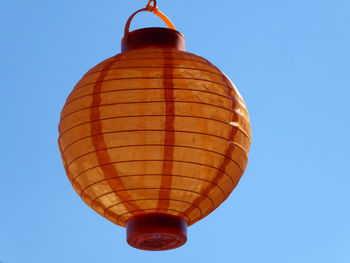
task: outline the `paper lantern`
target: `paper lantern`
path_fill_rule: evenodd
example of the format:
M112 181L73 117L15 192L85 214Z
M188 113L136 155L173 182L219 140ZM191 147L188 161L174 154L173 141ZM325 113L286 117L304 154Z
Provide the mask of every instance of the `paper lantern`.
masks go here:
M150 1L146 8L135 12L126 24L121 53L102 62L86 73L70 94L62 110L59 128L59 145L67 175L74 188L87 205L106 218L116 224L127 228L127 240L130 245L140 249L153 250L163 250L178 247L185 243L187 227L208 215L226 199L238 183L247 165L247 158L251 137L249 119L246 107L238 91L228 78L217 68L205 59L185 51L183 35L174 29L170 21ZM166 21L171 28L146 28L128 32L131 19L139 11L151 11Z

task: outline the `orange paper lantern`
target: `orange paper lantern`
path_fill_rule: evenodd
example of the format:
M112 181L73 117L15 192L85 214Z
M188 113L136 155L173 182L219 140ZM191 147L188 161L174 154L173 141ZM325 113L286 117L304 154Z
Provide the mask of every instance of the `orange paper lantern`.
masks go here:
M246 107L237 89L224 74L204 58L185 52L183 36L177 30L162 28L145 28L128 33L130 22L136 11L127 23L122 44L122 53L103 61L85 74L75 87L67 99L62 111L59 127L59 145L66 173L74 188L87 205L106 218L116 224L127 228L127 240L130 245L138 248L150 250L163 250L178 247L186 242L186 228L209 214L225 200L236 186L245 170L251 137L249 119ZM153 11L164 20L172 29L172 24L150 1L146 8L138 11Z

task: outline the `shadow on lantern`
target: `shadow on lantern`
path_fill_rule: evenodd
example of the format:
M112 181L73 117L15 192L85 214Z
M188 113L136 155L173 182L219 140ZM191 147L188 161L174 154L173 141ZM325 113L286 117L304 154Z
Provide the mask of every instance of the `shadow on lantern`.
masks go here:
M75 87L68 97L62 111L59 127L59 145L66 173L75 190L92 209L114 223L127 228L127 241L132 247L148 250L163 250L175 248L184 244L187 239L187 227L208 215L224 201L236 186L246 167L251 137L248 113L244 102L236 88L221 71L205 59L185 51L184 37L158 9L155 1L149 1L148 5L134 13L126 23L121 53L102 62L87 72ZM129 32L130 21L140 11L151 11L164 20L170 28L145 28Z

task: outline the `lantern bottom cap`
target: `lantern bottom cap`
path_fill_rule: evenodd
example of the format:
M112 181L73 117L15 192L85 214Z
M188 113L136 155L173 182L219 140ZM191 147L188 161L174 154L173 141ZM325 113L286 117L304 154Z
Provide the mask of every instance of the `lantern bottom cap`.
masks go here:
M127 241L129 245L137 249L157 251L173 249L181 246L187 242L187 223L183 218L166 214L152 213L150 214L139 215L131 218L126 225L127 237Z

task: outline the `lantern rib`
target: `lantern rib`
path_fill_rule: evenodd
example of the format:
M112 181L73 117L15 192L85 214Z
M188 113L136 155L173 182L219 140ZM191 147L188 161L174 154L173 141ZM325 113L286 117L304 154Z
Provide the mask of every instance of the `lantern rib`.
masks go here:
M124 58L126 57L125 54L127 53L121 54L121 53L114 56L99 63L98 66L102 66L109 62L109 60L127 61L131 59L132 60L138 55L152 55L165 54L169 54L173 55L174 54L179 55L184 57L174 57L174 59L183 59L189 61L199 62L203 64L207 64L208 62L206 59L193 53L182 51L170 50L172 51L167 51L163 49L157 49L157 50L150 52L149 51L145 52L144 51L140 52L133 51L133 52L128 54L128 58ZM152 57L150 58L162 59L165 57L163 56L159 57ZM190 57L194 57L199 59L200 60L195 59L191 59ZM138 59L143 59L143 57L136 57ZM209 62L211 66L213 64ZM147 56L146 59L148 59Z
M109 63L109 60L114 60L117 64L121 61L123 61L144 60L162 60L165 58L163 57L137 57L134 55L143 55L148 54L146 55L166 54L170 54L174 53L180 55L185 55L185 57L173 57L173 60L178 60L189 61L202 64L208 66L208 61L202 57L197 56L191 53L183 52L166 52L161 51L157 52L138 52L140 53L133 52L132 56L130 55L129 54L129 58L124 58L119 54L109 59L104 61L97 65L102 67L106 64ZM191 54L202 60L199 60L187 58L189 56L185 54ZM211 67L213 64L209 62ZM217 69L217 67L214 68Z
M171 190L188 192L193 193L198 195L203 196L209 200L212 206L211 210L212 209L215 207L215 203L212 199L212 198L202 193L191 190L186 189L172 188L161 188L157 187L159 188L133 188L125 189L110 191L101 195L97 197L95 197L94 201L93 199L90 206L93 208L98 199L99 199L104 196L115 193L126 191L148 190L162 190L160 189L167 190ZM168 209L164 209L162 210L166 210Z
M153 200L159 200L159 198L149 198L145 199L139 199L129 200L117 203L112 205L108 207L103 210L103 216L105 216L106 211L108 214L108 210L114 207L123 203L130 202L142 201ZM199 219L203 214L203 213L202 209L198 206L187 201L175 199L173 199L170 198L166 200L180 202L188 204L190 204L190 206L194 206L200 211L200 215ZM188 215L189 222L191 222L191 221Z
M235 184L234 179L228 174L224 171L217 167L201 163L187 161L181 160L169 160L159 159L155 159L151 160L150 159L146 160L134 160L120 161L107 163L94 166L84 170L79 173L72 181L73 184L77 178L82 174L89 170L108 165L112 165L122 163L142 162L152 162L158 161L156 162L165 161L170 161L182 163L187 163L202 166L213 168L222 172L226 174L231 180L234 186ZM119 178L120 176L116 177L114 178ZM239 169L239 166L235 163L238 167Z
M92 201L91 205L92 209L96 201L97 200L102 197L109 194L121 192L126 191L146 190L158 190L162 189L169 190L182 191L189 192L203 196L209 199L210 200L213 209L215 206L215 202L208 196L202 193L191 190L186 189L174 188L162 188L156 187L158 188L132 188L117 190L111 191L103 194L97 197Z
M142 52L134 50L131 52L129 52L128 57L135 55L139 55L152 54L150 55L157 54L176 54L183 55L186 57L190 57L189 55L202 59L204 61L206 61L206 59L200 56L190 52L173 49L171 51L167 51L167 49L161 48L156 49L152 48L151 47L152 51L146 51L148 52L140 51ZM126 52L116 54L115 56L110 57L110 58L105 60L100 63L98 64L100 65L102 65L109 62L106 61L113 59L121 58L126 57L123 55L127 54L128 51L124 51ZM141 49L144 50L146 49Z
M119 116L115 117L101 118L97 120L88 121L81 123L75 125L65 130L64 131L60 130L60 135L58 139L59 141L64 135L64 134L77 127L94 122L99 121L110 120L126 118L130 118L149 117L164 117L167 115L131 115L129 116ZM195 118L202 119L219 122L224 124L227 125L231 126L231 124L221 120L210 118L201 116L187 115L173 115L174 117L187 118ZM243 130L238 127L235 128L239 129L247 138L248 136L244 130ZM237 113L237 114L242 116L244 121L246 121L246 119L239 113Z
M191 103L214 107L233 112L239 115L240 115L246 120L245 116L244 115L237 112L237 110L231 110L224 107L211 104L207 103L199 102L181 101L177 101L175 102L184 103ZM128 104L133 104L154 103L161 103L165 101L150 101L148 102L134 102L106 104L101 104L100 107L107 106L105 107L110 106ZM89 109L90 108L86 107L67 114L63 117L61 118L60 122L61 123L66 119L66 118L72 114L78 113L78 112ZM168 116L163 114L164 115L140 115L141 117L144 116ZM126 118L130 116L117 116L115 117L111 117L114 118ZM208 117L196 116L191 116L194 118L206 118ZM107 118L101 118L101 119L90 121L90 123L96 121L104 119L109 119ZM174 116L185 116L187 115L174 114L176 115L171 115ZM242 129L242 133L246 134L248 138L249 136ZM68 129L66 130L68 130L76 126L76 124ZM136 115L132 115L129 117L133 117ZM214 120L216 119L209 118L208 119ZM58 126L60 129L61 124Z
M89 185L81 191L80 197L81 196L82 196L84 192L85 191L92 186L98 183L112 179L121 178L131 177L146 176L171 176L185 178L202 181L204 181L214 185L218 187L222 193L224 197L225 198L226 198L228 194L216 183L215 182L200 178L196 177L182 175L174 174L169 175L165 174L136 174L132 175L126 175L115 177L111 177L104 179L100 180ZM72 185L82 173L86 172L86 170L84 170L71 180ZM229 175L225 173L225 174L229 179L232 183L233 185L235 184L233 179ZM236 165L241 171L241 168L237 162L235 161L231 161L236 164ZM94 168L89 168L87 169L92 169L97 167L92 167ZM149 160L152 161L154 160Z
M98 199L99 199L104 196L109 194L121 192L126 191L130 191L147 190L158 190L162 189L169 190L182 191L189 192L203 196L209 199L213 207L215 207L215 202L208 196L200 192L195 191L187 189L175 188L158 188L160 187L150 188L142 187L140 188L134 188L122 189L118 190L110 191L99 196L95 197L96 198L92 201L90 206L93 207Z
M169 146L181 148L185 148L198 150L202 150L208 152L209 152L223 156L228 159L237 164L238 168L243 172L243 168L234 160L229 156L225 156L224 154L211 150L206 149L192 146L180 145L175 145L153 144L141 144L136 145L124 145L112 147L109 147L93 151L88 152L76 157L68 163L67 164L64 168L69 169L70 165L82 157L94 153L98 151L102 151L114 149L131 147L135 147L154 146Z
M125 175L114 177L106 178L93 183L89 185L82 190L80 194L80 197L82 197L85 191L91 187L99 183L110 180L121 178L135 177L146 176L172 176L176 177L192 179L197 180L204 181L210 184L212 184L219 188L222 193L224 198L223 201L228 196L222 188L216 183L205 179L188 176L173 174L136 174L132 175ZM74 183L76 178L73 179L72 184ZM231 177L230 180L232 180Z
M145 52L144 50L148 48L143 48L143 49L139 49L138 52L136 49L131 52L129 52L128 56L138 55L151 54L179 54L184 55L191 54L195 56L195 57L199 57L203 59L204 61L204 58L189 52L173 49L170 51L166 51L169 49L159 48L158 49L150 48L152 49L151 53L150 51ZM109 59L116 58L120 58L125 57L122 55L124 55L129 51L124 51L126 52L116 54L115 56L109 58ZM104 61L103 61L99 64L104 64L106 60ZM139 50L143 50L144 51L141 51Z
M135 130L123 130L107 132L100 133L82 137L72 142L65 147L62 152L63 153L73 144L74 144L82 140L96 136L100 136L101 135L118 133L131 132L154 132L165 131L162 129L139 129ZM174 130L170 130L168 131L174 132L196 134L200 135L204 135L217 138L222 139L231 143L238 147L244 151L246 155L245 156L247 159L247 154L245 151L244 147L236 142L230 140L224 137L212 134L205 133L199 132L188 131ZM238 127L234 127L232 128L236 128Z
M100 80L96 80L93 82L88 83L81 86L76 86L73 91L75 91L90 85L96 85L96 83L102 82L102 83L111 81L120 80L125 80L148 79L152 80L157 79L169 79L186 80L190 80L201 81L210 83L214 84L227 88L231 89L235 92L233 88L222 83L210 80L197 78L187 77L186 78L182 77L170 76L163 76L141 77L136 77L120 78L108 79Z
M143 60L164 60L164 57L160 57L153 56L147 57L137 57L137 55L145 55L143 54L153 55L160 54L159 52L151 53L147 52L143 53L134 53L133 56L129 56L128 58L119 57L115 57L111 59L118 63L126 61ZM187 58L185 57L173 57L173 60L190 61L196 63L202 64L208 66L208 64L206 60L202 58L199 59L201 60ZM97 65L97 66L102 67L106 64L110 62L106 61ZM166 53L171 54L171 52L165 52L166 55ZM180 53L178 53L176 54L182 55L184 55ZM165 58L169 58L167 57L165 57ZM217 69L216 66L215 69ZM211 63L210 66L212 65ZM91 68L94 69L96 68Z
M137 61L139 62L141 60L159 60L163 61L164 59L165 58L157 57L135 57L133 58L121 59L115 60L115 64L121 64L121 62L130 61ZM205 61L196 60L177 57L174 57L173 60L188 61L196 63L201 64L208 66L208 63ZM101 64L97 66L102 66L105 64ZM89 74L91 72L89 71L85 74ZM94 70L96 70L95 67ZM210 65L211 67L211 64Z
M209 94L219 96L223 98L227 99L231 101L233 100L232 97L229 97L222 94L220 94L213 92L204 90L179 88L146 88L144 89L137 88L133 89L127 89L109 90L103 91L92 93L91 93L74 98L66 102L65 106L69 105L70 104L75 101L76 101L85 97L92 96L96 94L100 94L117 92L132 91L140 91L159 90L172 90L177 91L175 90L185 91L189 91L200 92Z
M199 71L217 75L218 76L222 76L222 74L208 70L196 68L186 67L167 66L144 66L129 66L127 67L111 67L111 68L106 70L106 69L91 71L87 72L85 75L85 77L91 76L91 75L99 73L105 71L123 69L170 69L168 68L175 69L183 69L188 70Z
M238 163L234 160L233 160L227 156L223 156L226 158L227 158L234 163L235 163L238 168L243 172L243 170ZM175 176L189 178L206 181L208 181L204 179L187 176L179 175L173 175ZM122 176L120 177L138 176L142 176L142 174L137 174L135 175L128 175ZM74 183L76 179L80 176L80 172L76 177L72 178L72 183ZM163 174L143 174L146 175L161 175ZM224 196L226 196L226 193L221 189L223 193ZM200 148L196 148L192 147L195 149L198 149L203 150ZM173 147L182 147L180 146L176 146L176 145ZM230 177L229 178L232 182L232 178ZM169 175L163 175L165 176L171 176ZM95 152L90 152L90 154L93 153ZM101 151L105 150L107 149L103 149ZM85 169L82 173L86 171ZM67 166L66 169L69 169ZM118 148L120 147L116 147L114 148ZM217 186L220 188L222 187ZM212 152L215 153L217 152ZM219 154L222 155L224 154ZM112 178L114 177L109 177ZM88 186L89 187L92 185ZM152 159L151 161L153 161ZM90 169L89 167L88 169ZM104 181L103 179L102 181Z
M117 224L121 224L118 222L120 222L119 218L128 214L134 213L134 212L154 210L159 211L174 211L180 213L178 214L183 214L188 219L187 224L190 224L190 221L189 216L182 212L178 210L174 209L156 208L150 208L148 209L140 209L126 212L120 215L116 218L117 222ZM125 225L125 222L124 223Z
M86 107L80 109L69 113L63 116L61 116L61 122L66 118L71 115L78 112L93 108L105 106L125 105L136 104L158 103L164 103L167 101L139 101L137 102L126 102L110 103L102 104L94 106ZM203 105L210 106L226 110L230 112L236 113L234 110L224 107L213 104L203 102L185 101L173 101L176 103L187 103Z

